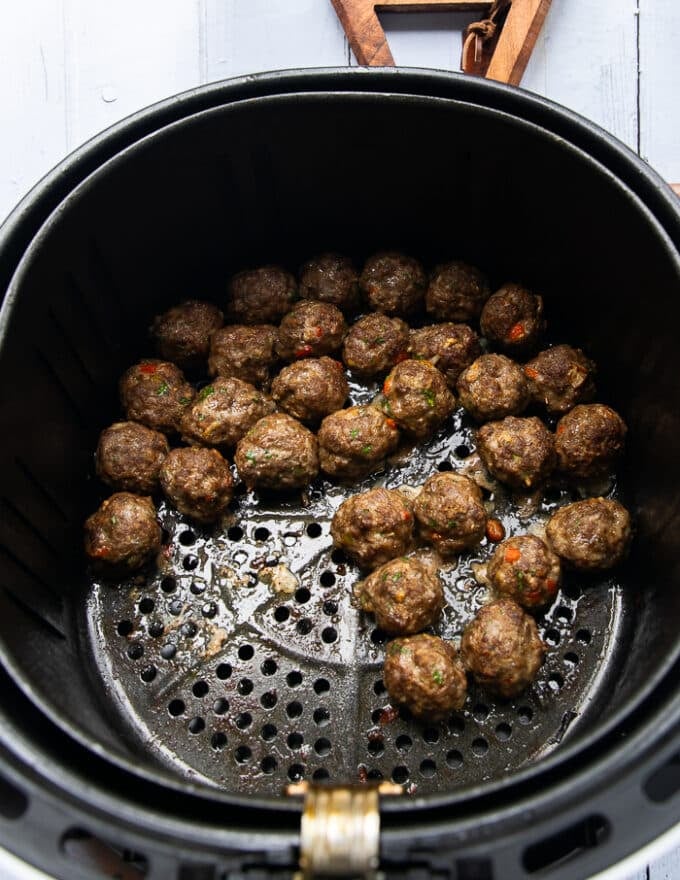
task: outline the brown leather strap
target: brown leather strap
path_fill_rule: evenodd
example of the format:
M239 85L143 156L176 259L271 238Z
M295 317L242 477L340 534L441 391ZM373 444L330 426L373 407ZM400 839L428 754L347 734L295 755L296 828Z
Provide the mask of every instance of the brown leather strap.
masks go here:
M501 20L511 5L512 0L495 0L486 19L469 24L464 33L463 46L461 60L461 68L463 72L479 75L484 75L488 62L489 53L484 51L497 37L501 24Z

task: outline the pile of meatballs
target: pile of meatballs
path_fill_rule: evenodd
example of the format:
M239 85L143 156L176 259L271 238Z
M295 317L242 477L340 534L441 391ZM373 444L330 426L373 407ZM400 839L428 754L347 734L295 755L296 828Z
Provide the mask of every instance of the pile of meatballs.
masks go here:
M120 379L120 400L124 418L102 431L96 451L96 474L114 491L85 522L85 549L94 569L115 580L152 563L162 546L155 501L162 494L181 513L203 525L217 522L230 506L236 478L256 492L301 492L319 476L350 486L382 469L398 449L414 450L441 428L459 405L476 424L476 449L486 472L518 497L540 491L548 484L587 486L613 472L625 445L626 425L613 409L595 401L595 365L581 350L562 343L541 349L545 325L542 296L512 282L494 292L480 270L457 260L438 266L428 275L417 259L395 251L371 255L358 273L349 258L328 252L307 262L296 277L277 265L243 271L230 278L224 309L205 301L188 300L155 317L150 332L157 356L132 365ZM535 620L557 597L563 567L594 573L614 567L625 555L632 535L629 513L618 501L596 496L558 508L546 525L544 539L534 534L506 536L502 524L488 516L479 484L461 472L447 471L432 474L421 487L375 488L350 495L338 508L331 523L332 540L363 573L353 590L358 606L394 639L387 644L383 680L393 703L407 706L416 717L438 720L464 705L470 676L489 693L506 699L518 695L536 676L545 652ZM486 570L493 598L464 629L460 647L423 631L436 625L445 603L440 569L484 541L495 547ZM371 403L346 406L350 391L348 376L360 382L383 382Z

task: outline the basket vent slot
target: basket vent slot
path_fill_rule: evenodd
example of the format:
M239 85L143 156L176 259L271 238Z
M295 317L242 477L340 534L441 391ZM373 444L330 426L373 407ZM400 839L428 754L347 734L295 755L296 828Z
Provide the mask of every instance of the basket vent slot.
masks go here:
M597 815L592 815L532 845L525 850L523 860L524 866L529 874L552 868L572 860L588 849L592 849L602 844L608 836L610 831L610 824L604 817Z
M649 776L643 787L648 798L655 803L664 803L671 799L680 789L680 753L677 753Z
M7 820L16 820L22 817L28 808L29 802L26 796L15 786L2 776L0 776L0 817Z
M121 849L82 829L73 828L64 833L61 839L61 850L66 857L86 870L93 871L98 876L112 880L143 880L148 874L148 861L145 856L125 849Z

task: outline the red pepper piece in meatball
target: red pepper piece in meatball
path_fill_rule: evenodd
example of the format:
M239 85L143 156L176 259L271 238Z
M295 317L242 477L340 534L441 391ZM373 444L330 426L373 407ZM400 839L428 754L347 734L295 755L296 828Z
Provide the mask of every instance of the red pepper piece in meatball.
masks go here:
M453 645L437 637L426 634L420 634L405 638L399 638L387 644L383 676L386 689L393 704L406 706L415 717L425 720L436 721L442 720L454 711L462 708L467 694L467 680L464 668L458 653Z
M481 459L487 469L496 479L520 491L530 491L543 484L552 472L556 462L554 436L537 417L521 418L510 416L502 420L485 424L477 431L477 449Z
M466 321L478 319L484 304L492 292L487 279L478 269L460 261L452 261L435 267L427 289L425 302L427 312L439 321Z
M360 298L357 272L350 258L334 253L327 252L319 255L306 262L301 268L299 290L301 298L320 301L334 305L346 314L351 314L357 310Z
M320 462L322 471L331 477L343 480L352 480L359 479L381 468L384 464L385 460L397 447L400 435L395 421L387 417L375 407L362 405L339 410L326 417L322 422L318 434Z
M122 492L109 496L85 522L85 551L90 560L103 570L122 575L140 568L150 561L160 550L162 533L156 517L156 510L150 498L126 492Z
M145 495L152 493L158 489L160 468L169 451L169 447L165 435L134 422L117 422L104 430L100 436L96 452L96 471L99 478L115 489Z
M182 418L195 396L194 388L186 381L184 375L175 364L158 360L148 359L132 366L122 376L119 385L121 402L128 420L138 422L152 429L168 434L177 433Z
M199 392L193 404L187 410L181 423L182 440L193 445L217 446L226 449L233 448L244 435L257 421L275 410L275 405L269 396L260 391L250 384L234 378L217 378Z
M388 374L383 386L384 401L381 406L386 415L395 420L399 427L418 440L428 439L451 414L455 407L455 399L449 390L443 374L428 362L410 359L401 362Z
M297 282L293 275L279 266L269 265L242 271L231 277L228 288L227 316L233 323L246 324L277 324L287 313L298 298Z
M627 428L623 420L616 411L603 404L587 404L576 406L561 418L557 425L555 445L559 469L572 478L594 478L611 473L624 450Z
M461 404L472 417L478 421L483 421L501 419L509 415L518 415L525 410L530 400L527 382L520 366L503 355L487 354L478 358L460 374L456 386Z
M385 251L374 254L366 260L360 278L360 287L365 294L371 309L392 316L406 317L418 311L423 301L427 283L425 271L419 261L414 258L395 251Z
M182 513L201 523L212 523L227 509L233 494L233 478L228 464L217 450L198 447L184 447L172 450L165 460L161 469L160 478L162 488L169 501Z
M504 285L488 299L482 310L480 321L481 333L490 341L509 353L519 354L529 351L537 345L545 329L542 297L517 284L509 283Z
M461 372L482 354L478 335L467 324L441 323L410 331L409 357L418 360L427 360L443 374L449 387L453 389Z
M297 303L283 319L278 330L275 348L279 357L286 361L307 357L320 357L338 352L348 329L341 311L333 305L312 300L304 300Z
M369 575L356 591L362 611L374 614L378 626L386 632L397 635L407 635L414 634L437 621L444 605L443 587L437 573L429 566L416 558L400 557L384 564Z
M259 324L250 326L244 325L230 325L216 331L211 338L208 365L209 374L214 377L236 378L261 388L267 387L270 377L270 372L277 359L274 349L277 330L273 325Z
M524 373L527 378L531 396L534 401L544 406L549 413L565 413L578 403L585 402L592 399L595 394L594 376L596 369L595 364L580 350L567 345L558 345L540 352L524 366Z
M500 599L481 608L477 615L465 628L461 643L461 656L464 665L472 674L476 682L490 693L505 698L515 697L527 688L535 678L542 664L545 653L545 647L539 635L535 620L511 599Z
M361 318L351 326L344 341L342 355L344 363L356 375L363 378L371 378L385 374L398 363L408 357L409 326L399 318L392 318L380 313L371 313Z
M303 422L314 425L321 421L324 417L342 408L349 394L349 386L341 363L328 357L316 358L307 358L296 362L284 368L273 381L271 391L274 401L287 413Z
M487 517L480 490L476 483L467 477L451 472L436 473L428 478L414 502L414 511L420 536L425 541L435 547L442 556L452 556L479 543L485 535Z
M413 511L411 503L398 491L379 488L351 496L340 505L331 522L331 533L334 544L342 549L363 568L374 568L408 552L413 542Z
M280 491L304 488L318 475L319 465L317 440L314 434L295 419L283 413L278 413L261 418L238 443L234 460L239 474L248 488L260 488Z
M183 369L196 369L204 366L208 355L211 334L222 326L224 319L222 311L211 303L197 300L189 300L173 307L154 319L151 329L151 334L154 339L159 356L165 360L173 362Z
M538 537L531 535L524 535L508 538L497 547L487 566L487 570L490 581L497 592L515 601L527 609L543 608L554 600L560 584L561 568L559 557Z
M552 516L546 525L546 539L551 549L573 568L584 571L600 571L612 568L625 557L631 540L631 522L629 512L618 502L603 498L590 498L559 508Z

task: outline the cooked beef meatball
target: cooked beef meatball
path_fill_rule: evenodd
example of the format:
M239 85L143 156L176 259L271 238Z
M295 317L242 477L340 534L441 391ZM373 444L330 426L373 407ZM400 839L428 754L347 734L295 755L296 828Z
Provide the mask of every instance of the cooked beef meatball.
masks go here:
M333 253L324 253L304 263L300 272L300 297L332 304L346 313L353 313L359 305L359 295L358 274L351 261L348 257Z
M277 330L273 325L260 324L251 326L241 325L230 325L216 331L211 338L208 370L210 375L240 379L259 387L265 387L269 381L271 368L277 360L274 350Z
M556 461L554 437L538 417L520 418L509 416L502 420L485 424L477 431L477 450L487 470L498 480L516 489L529 491L543 484L555 467Z
M489 340L510 353L524 353L535 347L543 333L545 326L543 315L543 301L541 297L514 283L509 283L504 285L488 299L482 310L480 321L481 333Z
M596 370L595 365L583 352L568 345L558 345L541 352L524 366L524 373L528 380L530 394L536 402L545 406L549 413L562 413L571 409L575 404L592 399L595 393L594 375Z
M204 301L189 300L168 310L154 319L150 332L155 341L159 357L177 364L184 369L194 369L204 366L208 355L211 334L222 326L224 318L222 311L212 304Z
M340 362L327 357L317 359L309 358L298 361L284 368L272 383L271 393L275 402L290 415L304 422L315 424L328 415L342 408L349 394L349 386Z
M623 451L627 429L625 423L616 411L603 404L586 404L577 406L561 418L556 428L555 446L560 470L570 476L578 478L589 478L601 476L611 472Z
M236 450L235 461L239 473L247 487L280 490L304 488L317 476L319 470L318 449L316 436L295 419L284 413L277 413L260 419L248 432L239 443Z
M531 609L544 607L553 601L558 590L561 574L560 558L549 549L541 539L531 534L508 538L497 547L487 566L489 579L496 590L526 608Z
M460 373L482 354L477 334L467 324L442 323L428 326L411 331L409 350L411 358L430 361L444 376L450 388L454 388Z
M504 598L482 607L476 616L465 628L461 643L461 656L464 665L472 674L476 682L490 693L506 698L517 696L533 681L543 661L546 648L540 638L535 621L513 600Z
M181 422L182 439L189 444L232 448L258 420L274 411L275 405L269 396L260 391L249 383L233 378L218 378L202 389L193 403L187 410Z
M491 294L491 290L485 276L476 268L460 261L453 261L436 267L433 272L427 289L425 302L427 312L440 321L466 321L478 318L484 304Z
M384 400L382 404L383 411L408 433L419 440L429 438L455 409L455 399L449 390L443 374L429 362L410 359L401 362L388 374L383 386Z
M152 430L134 422L117 422L104 430L100 436L96 452L96 473L103 481L115 489L142 494L150 494L158 488L160 468L169 451L167 439L162 433Z
M441 581L435 572L421 561L414 558L400 557L382 565L364 580L357 591L361 609L375 615L377 625L386 632L398 635L407 635L417 633L437 620L444 605L444 596Z
M336 411L324 419L318 432L320 463L322 471L330 476L344 480L359 479L380 468L388 455L396 449L399 439L399 433L395 422L385 416L373 406L362 405Z
M435 473L427 479L414 503L414 511L420 535L425 541L431 544L444 556L453 555L480 542L485 534L487 515L483 504L481 491L475 482L465 476L450 472Z
M195 396L194 388L186 381L183 374L175 364L151 359L144 360L128 369L121 378L119 385L121 402L128 420L139 422L152 429L171 434L177 432L187 408Z
M360 286L366 295L371 308L385 314L405 317L417 311L423 300L427 282L424 270L419 261L409 256L393 251L386 251L374 254L366 260L360 278Z
M391 318L380 313L371 313L361 318L351 326L344 340L342 358L347 367L358 376L368 378L384 374L400 361L406 359L409 340L409 326L399 318Z
M294 276L279 266L269 265L239 272L229 280L227 314L231 322L246 324L277 324L290 309L298 297L297 283Z
M513 361L503 355L487 354L478 358L460 374L456 386L462 406L478 421L484 421L521 413L529 403L529 393L527 383L521 368Z
M90 559L113 573L126 573L140 568L152 559L160 550L162 533L156 518L156 510L150 498L126 492L121 492L109 496L85 522L85 552Z
M616 565L626 554L631 537L631 524L629 512L618 502L603 498L591 498L564 506L553 514L546 526L546 538L553 551L574 568L586 571L595 571L608 569Z
M310 300L304 300L297 303L283 319L278 330L275 348L280 358L287 361L305 357L317 357L334 353L340 349L347 329L342 312L331 304Z
M411 503L398 491L378 488L351 496L340 505L331 522L331 533L334 544L342 549L363 568L374 568L408 552L413 542L413 512Z
M434 721L442 720L453 711L462 708L467 694L467 680L464 668L458 653L453 645L435 636L422 634L404 638L395 639L387 645L383 676L384 683L392 703L405 706L418 718Z
M165 460L161 469L160 478L162 488L169 501L182 513L201 523L210 523L217 519L227 508L233 493L233 478L227 462L217 450L198 447L185 447L172 450Z

